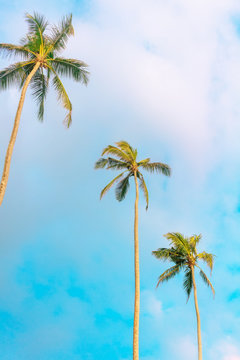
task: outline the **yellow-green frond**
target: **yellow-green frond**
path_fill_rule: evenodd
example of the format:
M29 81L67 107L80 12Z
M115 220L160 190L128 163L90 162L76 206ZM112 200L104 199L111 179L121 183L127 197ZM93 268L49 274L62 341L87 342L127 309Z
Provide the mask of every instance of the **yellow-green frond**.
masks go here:
M108 184L107 184L101 192L100 197L101 200L102 198L111 188L115 183L119 181L125 172L123 172L116 177Z

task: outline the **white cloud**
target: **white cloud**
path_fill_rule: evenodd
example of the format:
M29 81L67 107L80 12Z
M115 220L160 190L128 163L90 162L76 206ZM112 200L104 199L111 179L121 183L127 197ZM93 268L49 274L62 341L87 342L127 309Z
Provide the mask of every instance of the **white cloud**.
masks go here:
M91 65L92 76L91 81L99 88L101 102L111 103L117 100L134 109L137 117L131 121L144 132L146 126L151 128L156 138L168 142L169 146L182 155L194 168L197 177L202 176L226 154L225 146L233 156L238 145L237 135L240 130L240 124L237 120L240 113L238 108L240 88L239 69L240 47L237 33L232 23L232 14L240 11L240 5L235 1L168 1L114 1L96 1L98 11L96 11L94 21L76 23L76 36L72 43L71 53L76 52ZM123 127L130 126L123 121Z
M212 359L221 360L240 360L240 349L238 345L236 345L231 337L227 337L221 339L216 343L215 344L210 351L211 357L212 355Z
M152 291L147 290L143 290L141 294L141 310L142 314L149 316L150 316L156 319L156 322L162 314L162 305L161 301L159 301Z

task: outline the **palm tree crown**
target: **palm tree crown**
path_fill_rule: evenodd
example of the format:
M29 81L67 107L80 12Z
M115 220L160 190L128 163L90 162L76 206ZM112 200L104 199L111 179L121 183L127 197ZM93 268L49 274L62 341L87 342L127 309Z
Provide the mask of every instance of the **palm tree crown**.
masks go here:
M157 286L161 283L165 282L172 278L176 275L182 270L184 270L184 276L183 287L187 294L187 298L188 300L192 290L193 285L192 270L194 268L198 268L201 277L206 285L210 287L214 296L215 292L214 289L210 281L205 273L198 264L199 260L203 260L212 272L214 259L214 255L206 252L197 253L196 247L199 242L201 238L201 235L195 235L188 238L179 233L169 233L164 236L170 241L171 247L169 248L160 248L152 253L156 258L165 261L170 261L174 263L174 265L161 274L158 281Z
M116 189L115 193L117 201L122 201L125 197L130 185L129 180L135 173L139 180L141 189L142 189L146 200L146 210L148 207L149 199L148 190L143 176L139 169L141 168L152 173L155 172L161 173L167 176L170 176L171 170L169 166L165 164L158 162L150 162L150 157L140 161L137 161L137 149L133 149L126 141L115 142L116 146L108 145L103 151L101 156L107 155L111 155L114 157L101 158L97 161L95 165L95 169L105 168L115 170L125 170L117 176L101 191L100 198L116 183L118 183Z
M21 88L22 88L28 76L38 63L38 68L31 80L31 86L33 91L33 95L39 105L38 118L43 121L44 109L44 102L47 94L50 76L52 76L52 84L58 95L58 99L62 102L63 106L68 112L64 122L69 126L72 120L72 105L67 93L59 76L66 76L74 79L75 81L84 83L86 85L88 81L88 72L86 69L87 65L83 62L75 59L70 59L59 57L59 53L65 48L69 37L75 33L72 24L72 15L64 17L58 26L51 26L48 32L49 25L43 16L34 12L34 15L26 14L26 20L28 24L29 30L26 36L21 40L20 45L6 44L4 43L0 44L0 50L4 55L11 56L20 56L23 61L12 64L0 72L0 89L6 89L13 84L17 84Z

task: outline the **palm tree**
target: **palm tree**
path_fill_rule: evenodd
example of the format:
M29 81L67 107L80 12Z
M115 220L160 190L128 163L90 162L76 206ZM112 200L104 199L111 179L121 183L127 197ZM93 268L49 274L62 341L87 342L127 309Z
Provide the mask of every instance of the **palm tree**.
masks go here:
M184 278L183 287L187 294L187 302L189 298L193 286L194 292L194 297L197 321L198 352L198 360L202 360L202 349L201 334L200 317L197 296L197 291L195 277L195 267L199 270L200 275L206 285L210 287L215 296L215 292L213 286L205 273L198 264L198 260L203 260L212 272L213 267L214 255L205 252L197 253L196 247L201 238L201 235L195 235L188 238L179 233L169 233L164 236L170 241L171 248L161 248L151 253L157 258L164 261L168 260L174 263L174 265L161 274L158 281L157 286L162 283L172 278L180 272L180 270L184 270Z
M59 53L65 48L69 37L75 34L72 24L72 15L64 17L58 26L52 26L46 34L49 26L44 17L34 12L34 15L26 14L26 19L29 30L26 36L21 40L20 45L7 44L3 43L0 44L0 52L7 56L20 56L22 61L12 64L0 72L0 90L4 90L8 88L12 85L17 85L22 90L15 118L13 129L6 154L3 172L0 187L0 206L2 203L8 180L11 158L17 134L22 110L27 89L30 83L32 90L32 94L39 106L38 115L39 120L43 121L44 109L44 104L48 89L50 76L52 76L52 84L58 95L58 99L62 102L63 107L68 111L65 120L66 125L69 127L72 120L72 105L67 93L59 76L66 76L71 78L86 85L88 81L88 73L86 69L87 65L83 62L78 60L59 57Z
M117 201L122 201L126 195L130 185L129 181L131 177L134 177L136 193L135 204L134 235L135 280L135 294L134 317L133 340L133 360L139 360L139 322L140 300L140 285L139 262L139 252L138 229L138 212L139 190L139 183L146 201L146 208L147 210L149 201L148 190L144 178L139 168L141 168L152 173L155 172L161 173L167 176L170 176L171 171L168 165L158 162L150 162L150 157L140 161L137 161L137 149L133 149L126 141L116 142L116 146L108 145L103 151L101 156L110 155L114 157L100 158L95 165L95 169L104 168L114 170L124 170L117 176L101 191L100 198L102 198L113 185L117 184L115 193Z

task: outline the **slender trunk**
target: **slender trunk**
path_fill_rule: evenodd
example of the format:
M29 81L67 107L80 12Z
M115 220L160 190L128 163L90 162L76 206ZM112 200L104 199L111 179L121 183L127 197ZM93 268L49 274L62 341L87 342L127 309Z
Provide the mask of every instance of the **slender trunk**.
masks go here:
M24 102L26 92L29 84L32 78L38 69L40 65L40 63L36 63L33 69L28 76L23 86L19 102L18 108L16 113L15 120L11 136L6 154L5 159L5 160L0 187L0 206L1 206L4 196L6 189L7 184L9 175L12 154L18 131L20 120L22 110Z
M201 327L199 310L197 298L197 292L195 278L194 267L192 266L191 268L193 285L194 291L194 297L196 313L197 321L197 328L198 346L198 360L202 360L202 349L201 332Z
M139 324L140 302L140 282L139 259L139 252L138 229L138 206L139 192L139 188L137 179L136 172L134 174L136 189L135 209L134 230L134 247L135 269L135 296L134 313L134 317L133 340L133 360L139 360Z

